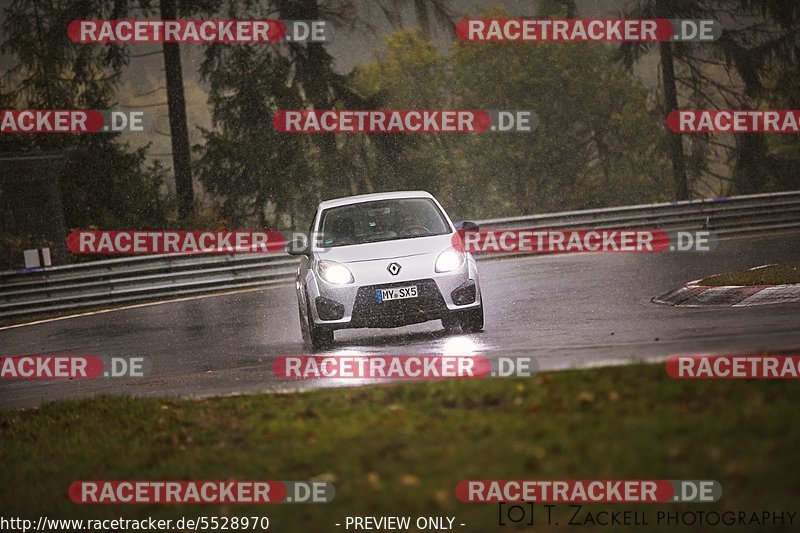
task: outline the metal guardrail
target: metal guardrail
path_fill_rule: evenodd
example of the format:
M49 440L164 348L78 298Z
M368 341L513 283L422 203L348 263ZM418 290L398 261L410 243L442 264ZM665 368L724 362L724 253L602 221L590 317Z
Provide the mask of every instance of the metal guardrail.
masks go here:
M75 311L162 299L197 295L216 291L263 287L292 281L298 259L284 254L192 255L162 255L138 256L52 267L36 272L0 272L0 318L16 318L26 316ZM710 230L719 236L785 231L800 231L800 191L683 202L629 206L476 221L482 229L597 228L642 228L668 230Z

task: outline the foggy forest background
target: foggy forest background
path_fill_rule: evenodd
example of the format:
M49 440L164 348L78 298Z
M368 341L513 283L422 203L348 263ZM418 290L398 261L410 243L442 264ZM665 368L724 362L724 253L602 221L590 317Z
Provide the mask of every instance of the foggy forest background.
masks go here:
M520 16L498 2L468 14L459 1L437 0L227 0L11 0L0 14L0 51L6 68L0 84L0 109L115 109L126 90L125 72L142 52L134 46L76 44L68 40L65 28L71 20L157 17L323 19L356 35L378 36L384 43L372 51L372 59L342 71L325 43L229 44L196 45L200 61L182 64L177 43L147 53L159 67L161 113L168 113L171 152L161 155L151 143L135 146L123 134L49 135L0 135L0 153L63 153L65 160L59 178L66 228L138 229L159 228L303 228L320 200L338 196L401 189L425 189L437 196L455 219L473 219L796 189L800 188L800 145L796 134L672 135L664 126L664 114L672 107L691 109L800 109L800 3L790 0L644 0L618 3L620 17L713 18L721 22L724 36L715 43L642 43L619 45L592 43L464 43L454 38L453 24L464 16ZM435 134L284 134L274 131L271 118L278 109L525 109L537 112L540 124L534 133L457 135ZM183 78L199 78L208 125L187 124ZM579 1L541 1L529 16L582 17ZM13 248L20 235L0 235L4 249ZM642 74L642 64L656 65L650 80ZM670 62L674 83L665 82L665 61ZM191 117L198 105L194 97L188 110Z

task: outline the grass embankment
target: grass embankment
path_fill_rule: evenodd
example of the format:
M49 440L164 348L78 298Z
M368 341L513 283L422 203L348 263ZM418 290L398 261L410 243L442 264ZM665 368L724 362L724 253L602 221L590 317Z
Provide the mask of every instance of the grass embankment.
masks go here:
M652 519L647 531L675 530L652 523L658 509L760 511L797 511L800 486L797 452L800 447L800 388L795 381L684 381L668 379L661 364L564 372L523 380L473 380L432 382L345 390L325 390L293 395L263 395L195 400L148 400L113 397L49 404L35 411L0 411L0 515L67 517L163 517L267 514L276 531L343 531L345 515L449 515L468 525L460 531L511 530L497 527L497 504L463 504L454 497L454 486L462 479L530 478L535 479L716 479L723 485L723 499L716 504L650 505L606 505L595 509L641 509ZM329 505L225 506L81 506L70 503L65 493L71 481L83 479L313 479L333 480L338 494ZM559 506L560 530L568 529L569 507ZM681 527L681 531L707 531L709 527Z
M763 285L796 284L800 283L800 262L791 262L767 266L753 270L745 270L711 276L704 279L699 282L700 285L709 286L740 286Z

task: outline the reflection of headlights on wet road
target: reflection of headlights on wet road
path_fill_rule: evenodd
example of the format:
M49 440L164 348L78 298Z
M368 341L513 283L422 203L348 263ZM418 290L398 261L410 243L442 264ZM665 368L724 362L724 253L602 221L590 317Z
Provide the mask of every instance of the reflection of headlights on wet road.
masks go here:
M478 353L479 349L479 345L467 336L457 336L444 339L442 349L442 355L474 355Z

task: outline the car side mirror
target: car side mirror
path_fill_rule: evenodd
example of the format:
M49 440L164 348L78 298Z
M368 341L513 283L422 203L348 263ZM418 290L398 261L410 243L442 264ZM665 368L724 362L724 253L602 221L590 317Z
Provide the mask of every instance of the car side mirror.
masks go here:
M286 251L289 255L298 256L310 256L310 249L308 245L297 241L299 240L292 240L287 243L286 247Z
M459 224L459 226L457 229L465 231L479 231L479 226L475 222L469 221L464 221Z

